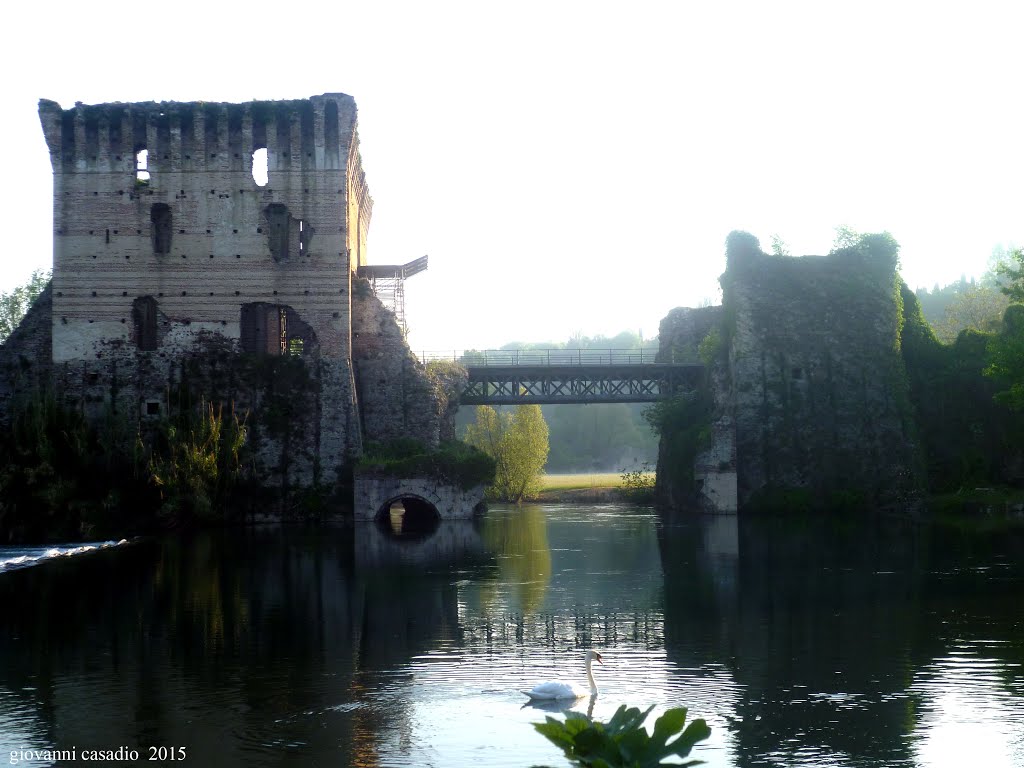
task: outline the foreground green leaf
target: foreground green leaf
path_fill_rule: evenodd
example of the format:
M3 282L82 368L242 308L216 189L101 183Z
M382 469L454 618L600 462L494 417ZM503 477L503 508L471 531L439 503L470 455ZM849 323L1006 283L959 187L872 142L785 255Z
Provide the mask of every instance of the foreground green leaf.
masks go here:
M692 760L681 763L666 763L661 760L670 757L687 757L696 743L709 737L710 729L702 718L686 725L687 708L668 709L655 723L653 736L649 735L643 725L653 706L642 712L637 708L628 708L624 705L619 707L608 722L593 721L578 713L567 711L564 722L548 716L545 723L534 723L535 729L564 751L567 758L578 764L592 768L655 768L659 766L693 766L704 761Z

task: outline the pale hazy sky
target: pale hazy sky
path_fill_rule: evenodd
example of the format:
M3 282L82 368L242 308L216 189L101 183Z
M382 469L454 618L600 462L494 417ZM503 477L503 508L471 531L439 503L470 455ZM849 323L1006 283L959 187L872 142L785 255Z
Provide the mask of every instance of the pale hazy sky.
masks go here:
M564 340L575 332L610 335L629 328L652 337L668 309L717 299L725 237L732 228L752 231L766 249L777 232L796 254L828 252L838 224L864 231L889 230L901 244L902 273L913 288L982 273L994 245L1024 242L1024 101L1021 97L1023 4L1011 2L574 2L274 2L101 2L19 3L6 12L1 53L5 85L0 140L5 153L2 192L7 237L0 265L0 289L9 289L51 262L51 169L35 108L41 96L63 104L153 100L218 101L300 98L335 90L353 95L359 106L363 161L375 204L368 251L372 263L401 263L429 253L430 269L407 282L407 304L413 349L488 347L511 341Z

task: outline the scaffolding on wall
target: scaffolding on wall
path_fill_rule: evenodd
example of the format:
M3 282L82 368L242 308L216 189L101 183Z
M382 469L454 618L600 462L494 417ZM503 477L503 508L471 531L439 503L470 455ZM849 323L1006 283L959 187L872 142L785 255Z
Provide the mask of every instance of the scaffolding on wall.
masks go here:
M373 293L387 309L393 312L404 336L408 333L405 310L404 280L427 269L428 256L424 256L402 265L365 265L358 267L357 275L369 280Z

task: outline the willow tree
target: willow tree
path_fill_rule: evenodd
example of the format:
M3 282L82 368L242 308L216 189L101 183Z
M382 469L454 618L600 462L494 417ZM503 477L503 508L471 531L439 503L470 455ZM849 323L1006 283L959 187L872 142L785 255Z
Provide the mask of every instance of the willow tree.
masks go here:
M494 458L496 465L495 483L490 490L492 497L517 503L535 496L540 491L541 473L546 463L549 450L548 429L539 405L519 405L510 413L498 413L490 406L477 406L476 411L476 421L468 426L465 441Z

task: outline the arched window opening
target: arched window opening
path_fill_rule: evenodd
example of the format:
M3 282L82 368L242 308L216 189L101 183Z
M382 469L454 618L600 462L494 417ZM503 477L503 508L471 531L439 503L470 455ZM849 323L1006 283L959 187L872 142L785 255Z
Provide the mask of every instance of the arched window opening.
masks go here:
M262 147L255 150L252 154L252 173L253 179L257 186L263 187L267 185L269 181L267 147Z
M150 174L148 168L148 151L145 147L136 152L136 186L145 186L149 184L150 180Z
M169 205L162 203L156 203L151 206L151 225L153 249L155 254L169 254L170 252L173 229L172 214Z
M412 496L403 496L389 502L382 507L377 516L377 524L388 534L396 538L409 539L425 538L435 533L441 522L439 511L431 504L423 499Z

